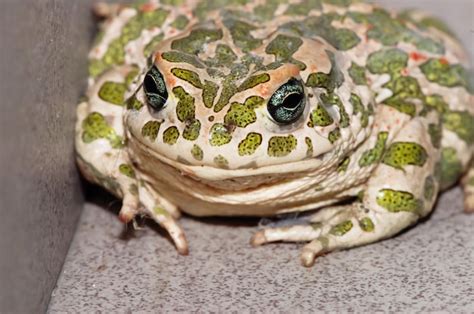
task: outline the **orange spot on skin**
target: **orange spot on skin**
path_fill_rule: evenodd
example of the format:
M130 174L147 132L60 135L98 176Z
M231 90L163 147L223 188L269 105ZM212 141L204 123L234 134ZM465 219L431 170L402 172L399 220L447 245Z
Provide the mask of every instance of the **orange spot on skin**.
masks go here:
M159 51L157 51L154 56L154 62L157 63L160 61L161 55Z
M155 10L155 5L151 3L147 3L140 6L140 10L143 12L151 12Z
M443 57L439 59L440 63L444 65L449 65L449 61L444 57Z
M401 74L404 76L407 76L409 73L407 68L405 68L401 70Z
M427 55L426 57L425 55L415 51L416 52L411 52L410 55L410 59L411 59L416 62L421 61L423 61L427 59Z

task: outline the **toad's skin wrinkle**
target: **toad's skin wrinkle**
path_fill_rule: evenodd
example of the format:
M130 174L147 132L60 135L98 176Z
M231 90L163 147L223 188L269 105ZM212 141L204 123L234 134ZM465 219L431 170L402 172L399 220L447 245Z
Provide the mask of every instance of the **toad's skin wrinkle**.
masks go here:
M466 210L474 210L474 88L466 54L456 38L442 22L419 12L390 12L373 5L351 0L279 1L204 1L164 0L138 3L130 6L101 4L97 10L105 19L90 54L90 72L87 99L77 108L76 148L79 167L87 179L104 187L124 200L119 218L126 223L139 213L150 216L170 233L180 254L188 253L187 239L177 221L181 211L197 216L270 216L283 213L314 210L302 225L280 228L268 228L257 232L250 242L254 245L277 241L309 242L303 249L301 260L308 267L321 253L357 246L392 236L431 212L439 191L454 184L463 176Z

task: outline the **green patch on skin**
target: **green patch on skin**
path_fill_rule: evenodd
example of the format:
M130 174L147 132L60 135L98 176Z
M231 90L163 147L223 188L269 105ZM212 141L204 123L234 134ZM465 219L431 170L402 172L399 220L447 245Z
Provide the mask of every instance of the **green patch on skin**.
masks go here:
M116 179L108 175L106 175L97 169L93 164L88 162L79 154L77 154L77 158L79 162L83 165L87 167L88 171L92 173L93 177L97 180L99 184L107 189L107 190L112 191L118 194L121 190L121 188Z
M328 140L333 144L335 142L339 139L340 139L341 135L340 129L338 126L337 128L330 132L328 136Z
M323 127L331 125L334 121L325 108L325 107L318 103L318 107L312 111L310 117L310 121L309 121L307 126L312 127L316 126Z
M409 59L408 54L401 50L397 48L393 48L391 49L385 49L371 53L367 60L367 68L371 73L376 74L382 74L386 73L393 74L400 74L400 71L406 67Z
M177 141L179 137L180 134L177 128L178 127L172 126L168 128L163 132L163 142L169 145L174 145Z
M216 9L221 8L228 6L233 6L231 5L237 6L244 5L250 1L248 0L214 0L212 1L205 1L199 2L194 11L193 12L199 19L201 21L206 17L207 13L211 11Z
M382 160L384 164L391 166L397 169L403 170L403 166L410 165L422 167L425 163L428 157L428 155L424 147L417 143L411 142L393 142L386 151Z
M347 14L357 23L364 23L368 25L367 37L381 43L386 46L395 46L401 42L406 42L411 43L419 49L432 53L443 54L445 50L443 44L434 40L427 36L423 36L420 32L415 31L407 27L403 20L392 17L390 13L382 9L375 8L372 13L366 14L352 11Z
M176 63L185 63L190 64L197 68L204 68L204 66L198 58L194 55L187 54L179 51L169 51L162 53L162 55L161 55L163 59L169 62Z
M474 117L467 111L450 111L442 114L442 119L443 127L457 134L458 137L464 141L469 145L474 145Z
M203 88L202 95L203 102L204 104L207 108L211 108L212 107L219 88L219 86L215 83L214 82L205 80L205 84Z
M179 100L176 106L176 113L179 121L183 122L191 120L194 120L195 116L195 112L194 97L190 96L181 86L173 87L173 92Z
M144 29L150 29L156 27L161 27L169 13L168 11L161 9L157 9L157 10L145 12L140 11L128 21L122 29L120 36L112 41L104 55L101 59L94 59L90 61L89 68L89 73L91 77L96 77L98 76L115 65L119 65L125 63L125 47L129 42L138 38Z
M262 136L258 133L251 132L247 134L247 136L239 143L238 148L239 156L252 155L261 144L262 140Z
M442 129L439 124L430 123L428 126L428 133L429 133L432 145L436 148L440 148L441 141L442 137Z
M442 149L441 156L441 179L440 181L441 189L444 189L448 187L453 185L459 179L463 172L463 167L457 155L457 151L454 148L448 147Z
M452 37L456 38L455 35L447 25L441 20L437 18L433 17L424 17L417 25L422 28L429 28L431 27L436 29Z
M245 90L250 89L258 85L269 81L271 79L270 78L269 74L265 73L261 73L261 74L254 75L248 78L238 87L237 92L240 92Z
M433 109L440 113L443 113L450 109L449 108L448 104L446 103L441 95L436 94L432 95L426 96L424 102L425 106L429 108L429 109Z
M247 52L256 48L262 44L262 40L260 39L254 38L251 34L252 31L257 29L256 27L250 24L240 20L232 19L225 19L224 24L229 30L234 43L237 47L241 48L243 52Z
M246 99L244 105L236 102L232 103L230 108L224 118L224 123L227 125L234 125L243 128L250 124L254 123L257 117L256 116L255 109L262 104L263 104L264 100L262 97L256 96L251 96Z
M133 66L131 70L128 73L125 78L125 84L128 86L133 83L133 82L138 75L139 75L140 71L138 67L137 66Z
M359 160L359 165L360 167L364 167L369 166L380 161L382 157L385 150L385 146L388 136L388 132L379 132L377 136L377 140L375 145L374 148L368 150L364 152Z
M84 143L89 143L101 138L107 139L110 143L113 148L122 148L124 145L124 139L116 134L115 130L107 123L103 115L97 112L92 112L83 120L82 125L83 131L82 135L82 139Z
M400 212L409 212L417 214L423 209L423 203L420 199L416 199L414 195L408 192L389 189L381 189L378 193L376 200L377 204L391 212L395 213Z
M319 36L323 38L338 50L346 51L356 46L361 40L356 33L351 30L344 28L337 28L331 25L334 20L341 20L342 16L333 13L329 13L318 16L311 16L302 21L294 22L290 22L282 26L281 29L289 30L299 36L310 37L314 37Z
M129 193L135 196L138 196L138 188L137 184L133 184L135 183L131 184L130 183L129 189Z
M306 155L308 157L312 157L313 153L313 146L312 141L309 137L305 137L305 142L307 146L307 150Z
M350 157L346 157L340 162L337 168L338 173L339 172L343 172L347 171L347 169L349 165L350 161Z
M423 100L424 96L421 90L420 86L418 82L414 77L406 76L400 76L385 84L384 87L389 89L393 91L393 96L383 101L384 104L392 107L403 113L404 113L412 117L416 115L416 105L410 101L413 99L418 99Z
M143 137L149 137L151 141L154 141L156 138L158 134L161 124L161 122L157 121L148 121L142 128L141 133Z
M145 46L143 52L144 56L149 57L155 52L156 48L161 41L162 41L164 37L165 36L161 33L152 38L150 42Z
M184 15L179 15L171 24L171 26L177 29L182 30L188 25L189 21L189 19Z
M370 232L374 231L375 227L373 221L368 217L364 217L363 219L359 220L359 225L362 230L366 232Z
M340 99L336 94L332 93L328 94L321 94L320 98L323 103L323 106L328 107L333 106L337 106L339 109L340 120L339 123L340 127L345 128L349 126L350 124L350 119L341 100Z
M200 89L204 88L200 80L199 75L195 72L190 70L179 68L171 68L171 73L176 77L185 81L186 81L195 87Z
M153 210L154 214L159 215L157 216L161 216L170 217L170 213L164 209L160 207L154 207Z
M216 123L211 127L210 134L211 135L209 141L212 146L221 146L230 142L232 138L232 135L223 123Z
M271 137L268 143L268 148L267 152L269 156L274 157L283 157L288 155L296 148L297 144L297 140L292 134L287 136L275 136Z
M433 177L432 176L428 176L425 180L423 191L424 191L424 196L425 200L431 201L432 200L435 193L435 181Z
M230 65L235 61L237 60L237 56L233 50L232 49L232 48L227 45L219 44L216 48L216 54L214 63L219 66L226 66Z
M137 99L135 95L134 95L128 99L126 103L127 109L130 110L139 110L144 106L142 102Z
M199 161L202 161L203 157L203 151L199 146L195 144L191 150L191 153L194 158Z
M353 107L353 113L356 115L360 113L361 113L361 127L365 128L366 127L368 126L369 116L369 112L365 108L359 96L355 94L351 94L350 101Z
M348 220L345 221L336 225L331 228L330 233L336 236L342 236L348 232L352 229L353 225L352 221Z
M107 81L100 87L98 94L99 98L103 100L112 104L121 106L124 105L124 95L127 90L127 88L126 84L117 82Z
M355 85L367 85L367 80L365 70L365 68L353 62L350 67L348 71L349 75L352 79Z
M187 140L192 141L196 140L198 137L200 132L201 124L199 120L195 119L193 120L188 120L185 127L183 131L183 138Z
M280 3L286 3L286 0L268 0L263 4L255 7L254 10L254 14L259 17L263 20L266 21L270 20L274 18L274 13Z
M189 35L183 38L177 39L172 42L171 47L173 50L177 50L191 55L197 55L203 51L206 44L222 39L223 35L222 30L210 29L206 29L202 28L192 30Z
M434 82L442 86L449 87L465 87L472 95L474 92L474 80L470 79L468 71L460 64L450 64L443 59L431 59L426 62L419 67L425 76L430 82Z
M126 176L131 178L135 178L135 172L132 166L128 164L120 164L119 167L119 172Z
M217 167L227 169L228 167L229 162L228 161L225 157L221 155L217 155L213 160Z
M275 62L284 63L291 63L297 65L302 71L306 69L306 65L302 62L297 60L292 57L293 55L299 48L303 43L302 39L297 37L289 36L280 34L270 42L264 51L268 54L271 54L275 56Z
M331 63L331 69L328 74L320 72L315 73L311 73L308 77L306 84L307 87L315 87L324 88L330 92L333 92L335 88L339 87L343 84L344 80L344 75L336 62L334 54L330 51L325 50Z

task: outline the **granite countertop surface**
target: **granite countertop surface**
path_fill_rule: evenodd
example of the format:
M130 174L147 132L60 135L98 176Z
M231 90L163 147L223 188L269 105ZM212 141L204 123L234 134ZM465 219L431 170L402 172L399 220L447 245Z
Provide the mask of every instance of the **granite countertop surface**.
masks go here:
M102 311L106 312L165 311L181 312L196 311L227 311L252 310L311 311L364 312L433 311L472 312L474 307L474 216L462 212L462 193L458 187L442 195L432 217L394 238L364 247L332 253L319 258L313 268L304 268L299 263L300 244L273 244L253 249L247 242L257 228L258 220L227 219L197 219L184 216L182 223L190 243L190 256L179 256L170 242L154 223L146 223L143 230L125 229L116 217L118 205L112 198L99 194L86 204L74 239L49 307L49 313Z

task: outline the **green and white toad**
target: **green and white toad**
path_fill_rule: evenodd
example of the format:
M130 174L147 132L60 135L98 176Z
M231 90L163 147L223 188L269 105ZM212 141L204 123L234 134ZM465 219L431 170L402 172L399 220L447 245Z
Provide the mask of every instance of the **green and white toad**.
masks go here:
M84 176L124 199L119 218L128 223L138 214L147 214L170 233L179 253L186 254L189 249L184 232L177 222L181 211L196 216L265 216L313 210L304 224L260 230L250 241L254 246L276 241L309 242L303 249L301 259L305 266L312 265L317 255L335 250L358 246L391 237L430 213L439 191L451 186L464 174L465 207L474 211L474 167L469 168L474 150L474 91L465 52L444 24L419 12L409 11L397 14L369 4L349 0L267 1L232 0L206 1L161 0L127 6L101 4L95 8L105 19L90 55L90 73L87 100L77 108L76 145L78 163Z

